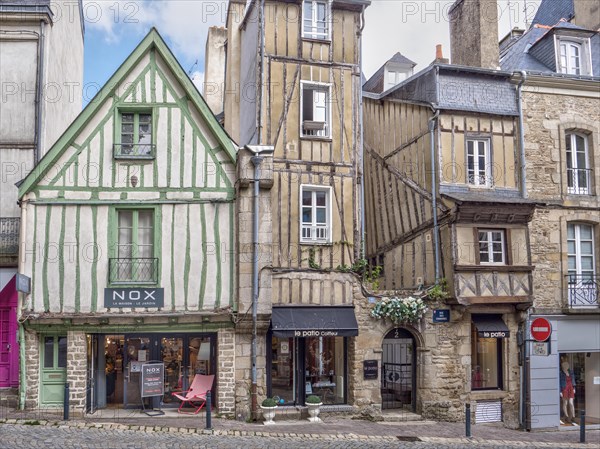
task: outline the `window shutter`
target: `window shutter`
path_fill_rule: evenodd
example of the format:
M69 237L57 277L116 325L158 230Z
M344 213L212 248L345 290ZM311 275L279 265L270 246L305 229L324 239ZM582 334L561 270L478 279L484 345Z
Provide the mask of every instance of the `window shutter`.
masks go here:
M326 92L323 90L314 90L313 93L314 106L313 115L313 120L319 122L326 122L327 111L326 106Z
M313 109L313 90L308 88L304 88L303 91L303 117L302 117L304 121L312 121L314 116Z

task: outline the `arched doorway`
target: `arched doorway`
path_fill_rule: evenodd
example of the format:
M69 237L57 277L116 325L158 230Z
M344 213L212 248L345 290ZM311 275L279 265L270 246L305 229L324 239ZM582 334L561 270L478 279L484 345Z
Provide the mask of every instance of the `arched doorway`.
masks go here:
M408 330L401 328L395 328L386 334L382 346L382 367L381 384L382 410L397 409L408 410L414 412L416 411L416 343L414 336Z

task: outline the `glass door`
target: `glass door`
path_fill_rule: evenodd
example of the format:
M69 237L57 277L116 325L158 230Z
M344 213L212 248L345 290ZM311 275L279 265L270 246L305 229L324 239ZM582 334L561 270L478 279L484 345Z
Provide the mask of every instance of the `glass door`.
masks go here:
M297 374L296 339L292 338L284 338L272 337L271 356L271 396L280 398L280 404L293 404L297 402L297 393L298 378Z
M180 402L171 393L178 392L188 388L184 387L185 369L186 367L184 357L184 341L183 337L161 337L160 356L158 360L163 362L165 367L164 391L163 404L176 403Z
M124 395L123 402L125 408L141 407L142 403L140 390L141 370L142 365L146 362L154 359L151 352L153 347L151 339L147 337L131 336L125 335L125 347L126 349L124 361Z

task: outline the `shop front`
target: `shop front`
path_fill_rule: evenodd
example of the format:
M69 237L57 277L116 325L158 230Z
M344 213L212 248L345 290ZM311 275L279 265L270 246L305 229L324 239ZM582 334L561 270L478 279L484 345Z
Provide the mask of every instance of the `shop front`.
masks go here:
M86 402L86 412L91 413L97 408L116 407L131 408L150 407L178 407L180 403L173 393L187 390L196 374L216 374L216 348L217 334L174 333L136 334L87 334L88 382ZM141 379L142 365L150 363L162 364L164 368L163 396L141 398ZM212 396L216 402L216 382L212 389Z
M568 316L545 316L552 325L552 333L549 342L542 344L531 342L529 362L529 392L531 400L529 406L529 423L531 428L562 428L577 427L581 425L581 412L585 410L585 422L587 426L600 425L600 321L597 315L572 317ZM546 343L550 350L546 352ZM537 317L532 316L531 320Z
M267 335L267 394L278 399L280 404L291 405L304 404L307 396L318 395L325 405L337 405L346 404L348 400L348 339L358 335L358 325L352 307L273 307L271 327Z

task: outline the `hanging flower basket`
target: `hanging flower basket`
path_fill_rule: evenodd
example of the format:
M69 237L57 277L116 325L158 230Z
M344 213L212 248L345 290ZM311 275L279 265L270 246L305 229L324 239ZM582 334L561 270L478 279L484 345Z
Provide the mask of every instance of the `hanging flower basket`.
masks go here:
M391 297L393 298L384 298L375 304L374 308L371 312L371 317L378 319L389 319L395 323L414 323L424 316L428 309L426 305L422 299L413 297L403 298Z

